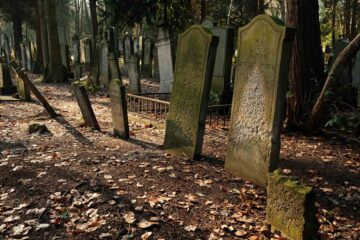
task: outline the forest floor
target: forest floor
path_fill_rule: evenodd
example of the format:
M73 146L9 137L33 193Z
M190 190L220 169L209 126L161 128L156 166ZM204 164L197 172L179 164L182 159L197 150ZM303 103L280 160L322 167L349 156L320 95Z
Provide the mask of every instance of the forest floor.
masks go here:
M0 102L0 239L213 239L283 239L276 233L272 233L265 223L266 191L260 188L233 176L223 170L227 129L207 127L202 160L194 161L165 154L161 147L165 131L131 121L131 140L123 141L113 137L109 99L104 95L90 96L102 131L94 131L83 126L79 109L75 100L66 84L36 84L38 88L61 116L55 119L48 118L39 102ZM293 175L315 188L320 226L319 239L360 239L360 140L348 135L326 132L318 137L307 137L299 133L283 133L282 138L280 167L284 174ZM46 124L51 133L43 134L28 134L30 123Z

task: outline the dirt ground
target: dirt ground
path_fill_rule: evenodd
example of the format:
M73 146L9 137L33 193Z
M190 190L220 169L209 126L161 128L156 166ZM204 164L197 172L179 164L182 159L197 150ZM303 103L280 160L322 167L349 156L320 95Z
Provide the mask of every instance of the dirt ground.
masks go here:
M223 170L227 130L207 127L202 161L195 161L167 155L161 149L164 131L131 121L131 140L123 141L113 137L109 99L100 94L90 97L102 131L93 131L83 126L79 109L66 84L35 84L61 116L56 119L49 119L38 102L0 102L0 239L213 239L286 239L270 231L265 222L266 191L231 175ZM360 239L360 140L353 137L328 131L318 137L307 137L298 133L283 133L280 166L284 174L293 175L315 188L320 226L319 239ZM45 124L51 133L45 134L28 134L29 123Z

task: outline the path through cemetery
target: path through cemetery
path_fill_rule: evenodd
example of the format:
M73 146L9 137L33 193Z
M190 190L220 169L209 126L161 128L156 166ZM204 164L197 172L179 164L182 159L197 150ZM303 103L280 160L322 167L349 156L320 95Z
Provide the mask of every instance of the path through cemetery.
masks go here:
M129 118L131 140L125 141L113 137L109 98L99 92L95 97L91 95L91 102L102 131L94 131L83 126L80 111L68 84L35 84L61 116L50 120L38 102L0 102L0 238L33 239L251 239L283 239L276 232L272 233L265 223L266 191L223 170L227 128L206 128L203 155L200 161L189 160L185 157L174 157L161 150L165 131ZM286 133L282 135L280 167L283 174L295 176L315 188L320 226L319 234L322 239L359 239L360 225L359 205L360 197L360 139L325 132L323 136L309 137L294 133ZM35 123L44 124L49 130L37 128L34 133L29 134L29 126Z

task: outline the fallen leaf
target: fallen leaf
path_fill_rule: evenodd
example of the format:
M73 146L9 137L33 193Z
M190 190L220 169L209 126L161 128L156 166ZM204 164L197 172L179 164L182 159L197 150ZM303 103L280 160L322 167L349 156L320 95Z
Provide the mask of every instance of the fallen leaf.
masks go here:
M151 226L159 224L158 222L148 221L146 219L142 219L137 225L138 227L143 229L151 227Z
M129 211L129 212L124 213L123 216L124 219L126 223L131 224L135 222L136 220L135 215L134 213Z
M152 232L147 232L145 233L141 236L141 239L143 240L147 240L152 234Z
M246 231L242 230L237 230L235 233L236 236L241 237L245 236L247 233Z
M196 231L197 227L198 226L193 225L189 225L185 227L185 230L189 232L193 232Z

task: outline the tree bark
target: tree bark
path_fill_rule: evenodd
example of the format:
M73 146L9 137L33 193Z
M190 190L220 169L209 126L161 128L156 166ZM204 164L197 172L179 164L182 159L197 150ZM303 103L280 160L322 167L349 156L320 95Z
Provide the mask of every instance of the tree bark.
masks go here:
M41 16L40 12L39 1L37 1L36 4L36 8L35 10L38 17L36 19L36 37L37 53L35 63L32 70L33 73L38 74L42 73L43 67L43 59L42 48L41 29Z
M58 30L56 14L56 7L55 0L45 0L46 23L47 29L47 33L49 52L49 62L47 71L45 71L44 82L62 82L67 81L66 74L66 68L62 65L61 50L58 33Z
M349 39L350 41L353 40L356 35L357 29L357 15L359 4L358 0L353 0L352 5L352 12L350 32L350 37Z
M41 40L42 55L43 59L43 62L44 72L46 68L47 69L49 62L49 52L47 36L46 17L46 13L45 9L44 0L37 0L39 11L40 13L39 18L40 22Z
M351 60L356 54L360 49L360 33L341 53L335 61L330 71L320 95L311 111L309 119L307 123L307 129L309 133L314 133L318 132L322 128L325 121L328 115L329 106L330 106L333 100L336 95L336 90L340 87L339 78L348 64L349 64Z
M336 38L336 10L337 0L333 0L332 3L332 46L334 49Z
M287 3L287 26L291 27L296 29L291 61L290 60L289 73L289 93L287 101L287 107L286 124L288 128L301 128L306 120L313 101L315 99L316 89L320 89L324 78L323 74L324 68L320 35L319 10L318 1L308 0L289 0Z
M257 15L264 14L265 12L265 7L264 0L256 0L258 1L257 4Z
M21 60L21 49L20 45L22 41L22 17L20 16L18 16L17 11L14 11L12 18L13 27L14 39L15 55L16 59Z
M90 0L90 10L92 26L93 32L92 30L93 36L93 43L92 56L95 56L95 53L97 45L96 40L98 33L98 28L97 13L96 4L97 0ZM91 65L95 64L94 63L94 58L92 58L91 61Z
M201 9L200 22L202 22L206 17L206 13L207 15L206 10L206 0L201 0Z

